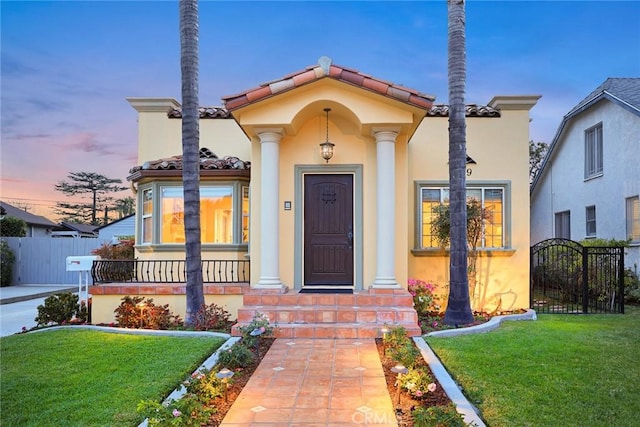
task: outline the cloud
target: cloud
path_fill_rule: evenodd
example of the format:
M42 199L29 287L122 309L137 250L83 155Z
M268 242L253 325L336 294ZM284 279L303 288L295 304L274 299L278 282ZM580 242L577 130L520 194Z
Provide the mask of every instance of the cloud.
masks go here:
M111 155L118 154L118 152L113 150L111 145L100 142L94 133L86 132L72 135L71 135L68 142L57 145L64 150L79 150L88 153L103 155Z

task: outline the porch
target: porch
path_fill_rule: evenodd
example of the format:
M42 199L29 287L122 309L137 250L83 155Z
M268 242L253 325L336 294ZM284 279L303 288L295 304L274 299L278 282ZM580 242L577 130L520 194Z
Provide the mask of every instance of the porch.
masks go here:
M376 289L355 290L351 293L302 293L298 290L284 289L263 289L251 288L249 280L249 260L207 260L202 263L203 271L205 303L221 305L238 321L231 333L237 336L239 327L250 323L256 313L266 314L275 327L275 337L286 338L376 338L384 326L404 326L409 336L421 335L416 312L413 308L413 299L406 289ZM186 274L184 261L168 260L96 260L93 265L92 271L93 285L89 290L93 298L94 322L109 323L121 298L127 295L149 298L160 304L168 304L173 312L184 317L185 310Z

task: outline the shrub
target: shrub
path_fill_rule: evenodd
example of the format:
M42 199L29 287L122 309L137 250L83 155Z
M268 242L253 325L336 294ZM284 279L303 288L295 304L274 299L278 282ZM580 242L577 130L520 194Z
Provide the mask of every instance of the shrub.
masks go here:
M122 298L121 303L114 311L117 324L121 327L130 328L157 329L167 329L179 326L182 322L178 316L171 313L168 304L157 306L153 303L153 299L136 296L126 296Z
M384 345L390 349L397 348L401 347L410 342L409 338L407 336L405 328L401 326L397 326L390 329L384 339Z
M227 350L220 352L218 356L217 365L219 367L225 367L228 369L233 370L247 366L254 360L254 353L243 343L237 343Z
M10 216L5 216L0 222L0 236L9 237L25 237L26 233L27 225L25 221L19 218Z
M181 398L165 404L150 400L145 400L138 403L137 408L137 412L143 415L148 421L149 426L165 427L176 426L199 427L207 422L211 416L215 412L215 408L208 406L200 400L197 394L192 393L188 393Z
M273 335L274 328L270 325L268 316L260 312L256 312L251 322L244 326L239 328L241 333L243 342L249 347L257 346L258 340L260 336L268 337ZM261 334L257 336L251 335L251 333L257 330L261 331Z
M393 347L388 349L386 353L392 359L396 362L401 364L408 368L413 368L421 356L420 351L416 347L410 339L405 344L398 347Z
M419 315L425 315L434 312L440 312L440 306L435 303L434 291L436 290L437 285L418 279L408 279L408 292L412 295L415 309Z
M0 285L2 287L11 285L13 278L13 268L15 261L15 254L10 248L6 241L0 241Z
M628 268L625 271L624 279L625 301L627 303L640 303L640 279L632 269Z
M103 243L100 247L93 250L90 252L94 255L97 255L101 257L101 259L112 260L124 260L129 259L133 260L135 256L134 244L134 240L121 240L119 244L113 245L110 243Z
M463 416L457 412L456 407L452 402L448 405L444 406L418 407L412 412L415 427L466 427L467 425L464 421Z
M194 329L200 331L211 331L209 330L217 331L230 332L232 323L229 319L230 319L231 314L221 307L213 303L209 305L203 304L194 316Z
M87 315L87 310L86 305L82 311L78 303L78 296L69 292L55 294L46 298L43 305L37 306L38 315L35 319L38 326L53 324L62 324L70 322L74 317L78 317L78 320L86 321Z

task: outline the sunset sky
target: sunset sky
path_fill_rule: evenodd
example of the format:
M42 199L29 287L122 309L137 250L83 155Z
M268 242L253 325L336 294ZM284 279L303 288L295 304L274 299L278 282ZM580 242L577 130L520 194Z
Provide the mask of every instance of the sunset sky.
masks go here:
M130 168L138 164L136 111L126 102L125 97L180 97L178 2L170 1L0 1L1 22L1 91L0 200L11 204L29 206L29 211L56 220L51 208L59 200L71 201L53 187L70 172L94 172L125 181ZM200 1L200 105L219 106L221 96L237 93L317 63L319 56L330 56L334 63L436 96L436 103L447 103L447 21L446 0L418 2L286 2ZM485 104L495 95L543 95L532 111L531 139L550 143L564 114L609 77L640 77L640 1L468 1L467 6L467 103Z

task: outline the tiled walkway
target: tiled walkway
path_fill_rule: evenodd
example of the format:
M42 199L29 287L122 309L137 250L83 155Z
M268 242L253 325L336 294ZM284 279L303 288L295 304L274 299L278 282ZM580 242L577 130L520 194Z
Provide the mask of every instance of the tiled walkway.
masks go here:
M393 405L389 396L379 356L374 339L277 339L234 403L221 425L225 427L256 426L264 427L287 426L330 426L341 427L362 425L397 426Z

